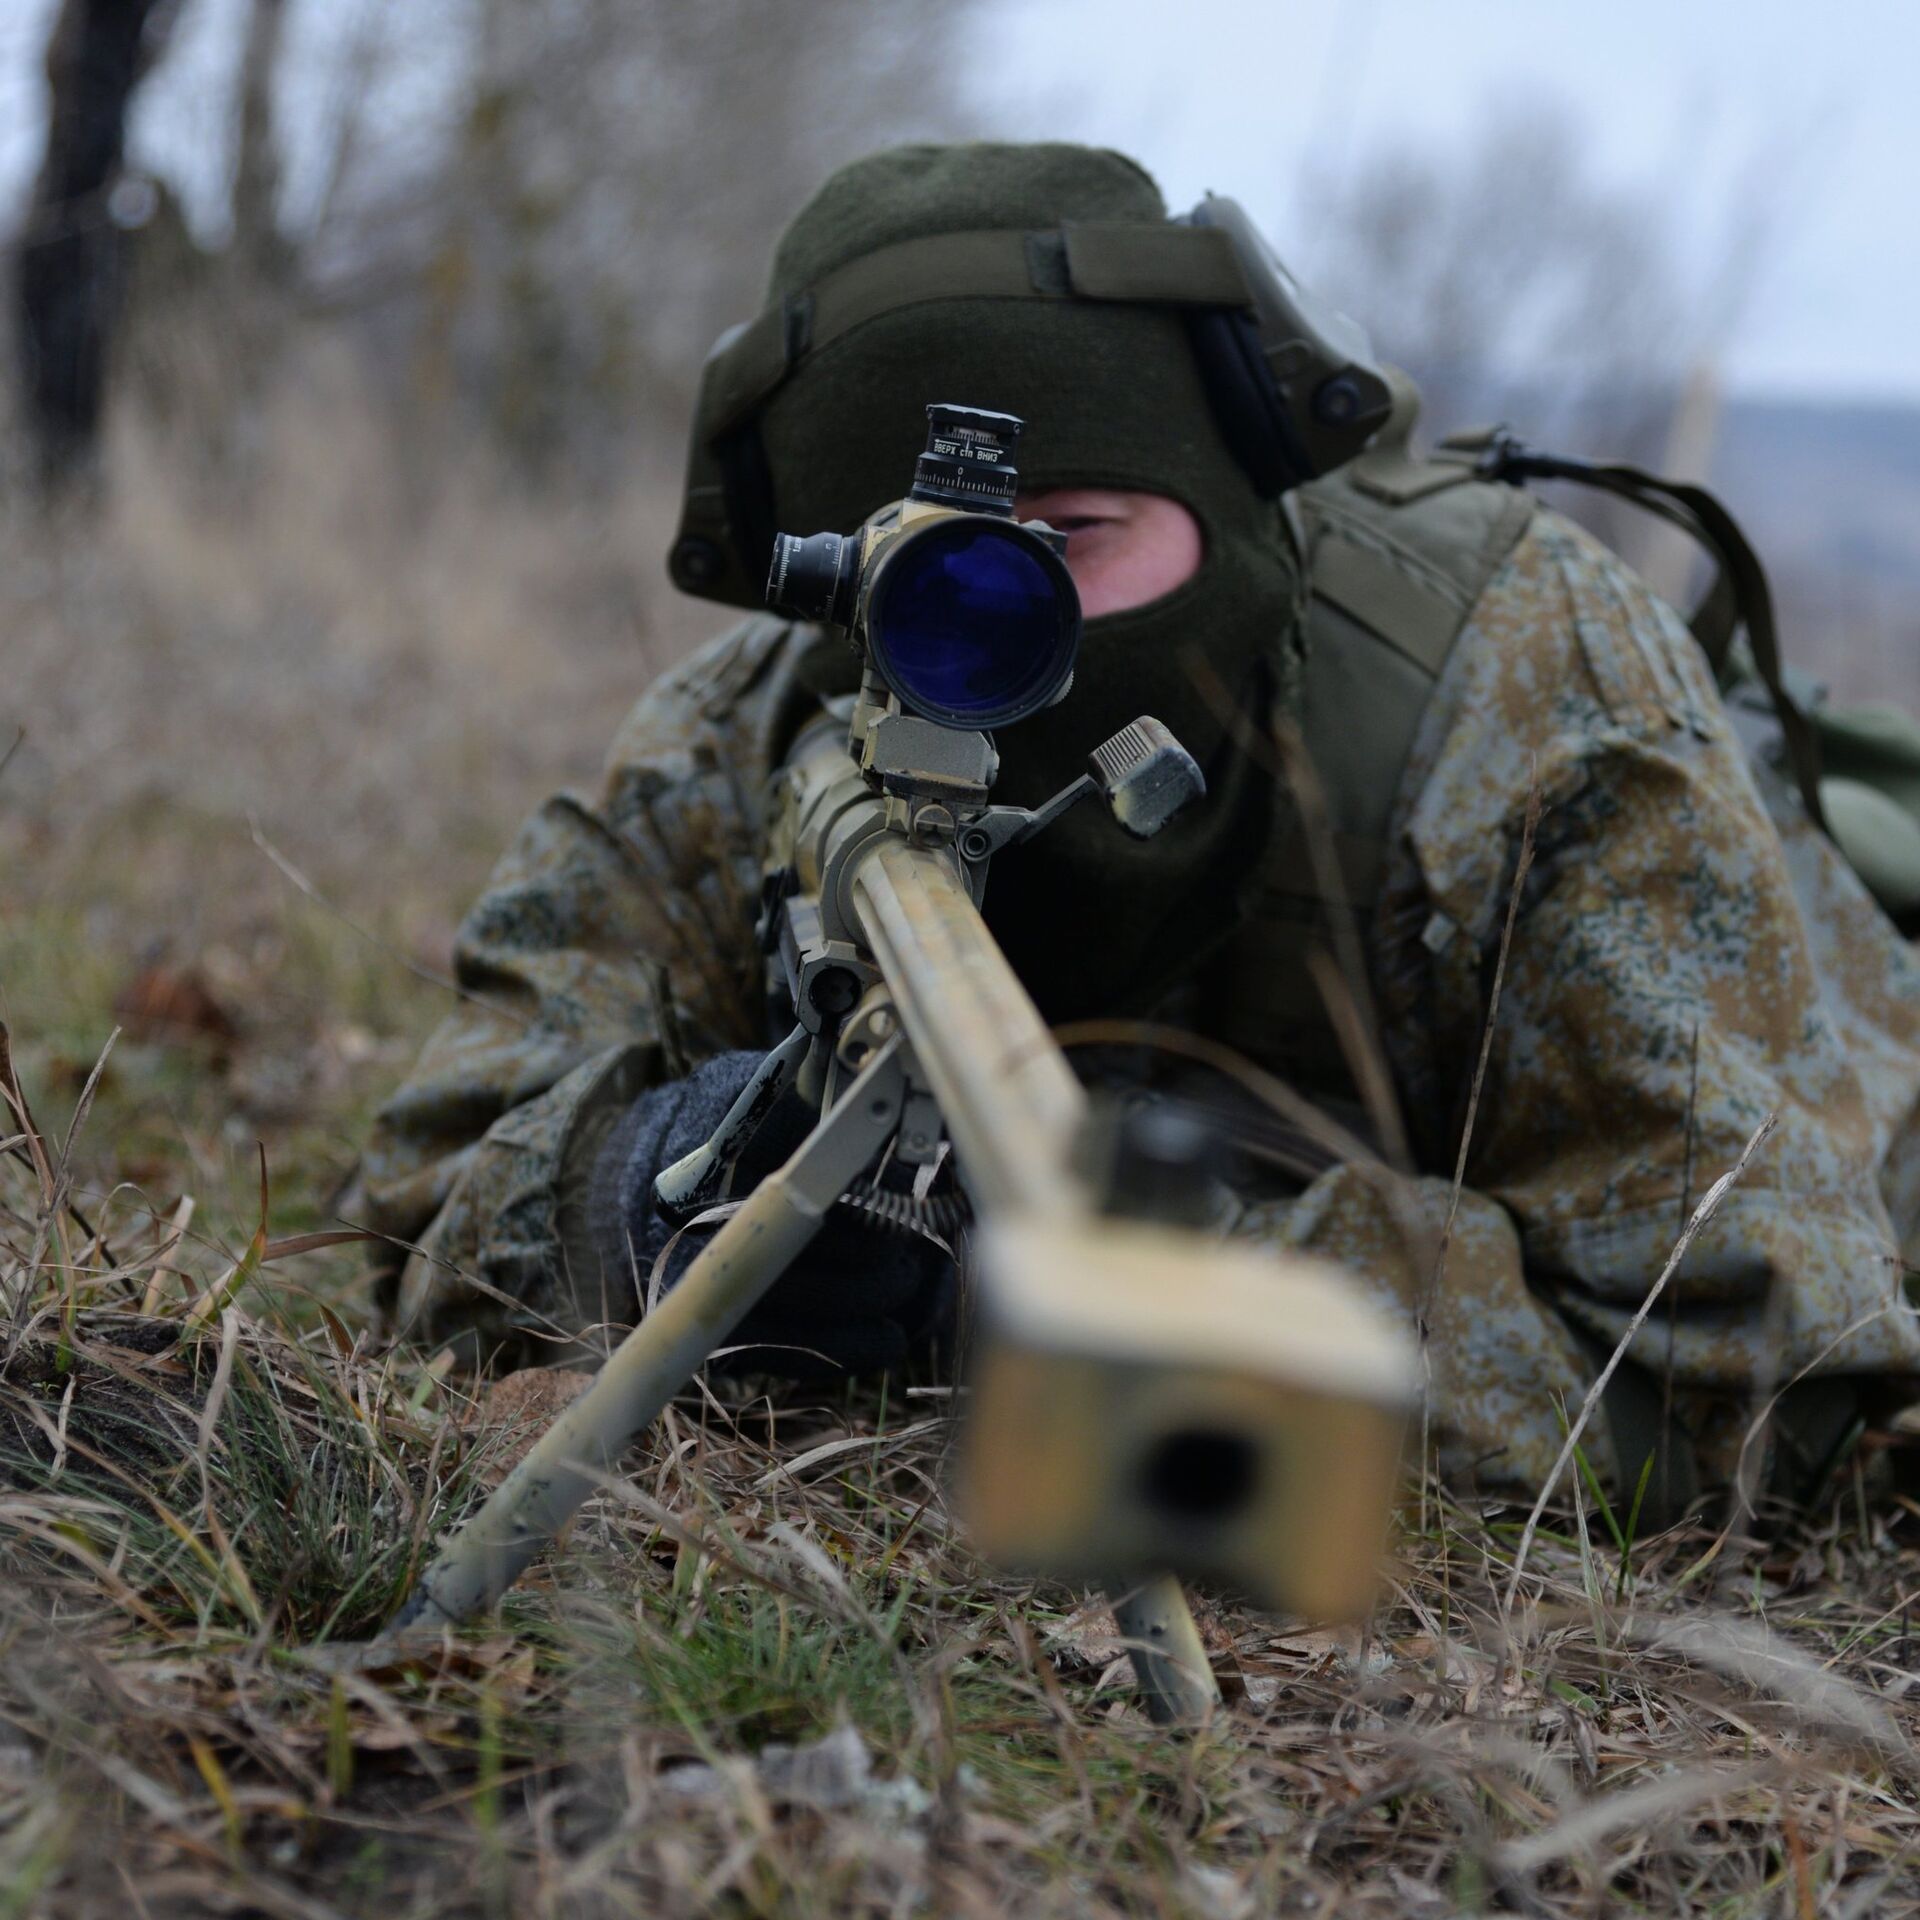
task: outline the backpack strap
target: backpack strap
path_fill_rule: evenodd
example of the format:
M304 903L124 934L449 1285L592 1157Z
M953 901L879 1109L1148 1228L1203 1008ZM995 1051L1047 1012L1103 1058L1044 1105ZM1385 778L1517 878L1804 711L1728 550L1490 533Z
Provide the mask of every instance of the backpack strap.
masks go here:
M1502 426L1448 437L1436 452L1436 459L1458 463L1479 478L1516 484L1530 478L1562 479L1594 487L1647 511L1687 533L1715 563L1715 580L1688 623L1718 677L1725 674L1736 629L1744 630L1755 666L1773 704L1789 762L1809 818L1824 831L1827 826L1820 790L1820 750L1814 728L1786 685L1770 588L1763 565L1732 514L1714 494L1700 485L1667 480L1632 465L1593 463L1531 449Z

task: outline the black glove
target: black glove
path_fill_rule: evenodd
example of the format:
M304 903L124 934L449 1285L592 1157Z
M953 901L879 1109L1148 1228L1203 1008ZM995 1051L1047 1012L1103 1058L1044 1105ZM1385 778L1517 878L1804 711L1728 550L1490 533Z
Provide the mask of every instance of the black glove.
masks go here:
M718 1363L726 1371L775 1373L796 1380L890 1368L951 1325L957 1277L952 1259L923 1234L879 1223L852 1206L834 1207L821 1231L728 1339L727 1347L750 1348ZM762 1061L762 1054L740 1050L709 1058L686 1077L644 1093L610 1136L608 1150L618 1155L618 1217L626 1239L617 1258L634 1269L643 1311L657 1260L677 1230L656 1205L653 1188L657 1173L707 1141ZM791 1095L764 1123L735 1177L733 1197L739 1198L797 1147L815 1116ZM718 1229L716 1222L683 1231L667 1257L662 1284L672 1286Z

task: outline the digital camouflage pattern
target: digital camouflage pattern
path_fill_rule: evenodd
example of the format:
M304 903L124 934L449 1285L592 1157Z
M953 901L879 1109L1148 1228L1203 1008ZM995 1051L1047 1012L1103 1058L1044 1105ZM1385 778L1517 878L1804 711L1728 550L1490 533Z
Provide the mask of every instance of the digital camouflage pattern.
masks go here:
M1812 1372L1920 1376L1920 1330L1902 1298L1902 1263L1920 1251L1920 964L1778 781L1748 763L1686 628L1611 555L1564 520L1541 512L1480 598L1427 706L1393 806L1387 879L1368 937L1385 1044L1428 1176L1411 1184L1337 1167L1298 1195L1244 1194L1237 1232L1341 1258L1397 1313L1427 1319L1435 1430L1449 1464L1489 1486L1535 1487L1561 1445L1563 1421L1656 1278L1690 1209L1772 1111L1779 1127L1701 1237L1632 1350L1694 1432L1705 1478L1729 1474L1757 1391ZM752 621L655 686L625 723L594 799L556 798L535 814L461 931L457 970L467 993L381 1119L363 1169L374 1225L417 1248L388 1282L396 1322L417 1339L459 1342L470 1358L546 1358L587 1329L630 1319L631 1280L600 1274L579 1226L581 1186L597 1137L639 1088L723 1047L765 1044L761 964L749 931L759 879L763 785L817 700L808 690L809 631ZM1444 1271L1433 1267L1530 800L1544 799Z
M1612 1349L1658 1275L1691 1209L1771 1112L1778 1130L1699 1236L1631 1353L1655 1376L1671 1374L1707 1480L1730 1475L1755 1394L1799 1374L1920 1372L1920 1331L1902 1296L1902 1264L1920 1252L1920 965L1781 780L1748 764L1699 652L1678 618L1596 542L1553 515L1540 514L1463 631L1423 718L1397 800L1387 883L1373 935L1387 1047L1409 1114L1455 1117L1470 1086L1532 788L1546 804L1511 947L1458 1220L1430 1317L1434 1395L1449 1456L1494 1478L1536 1486L1562 1444L1558 1405L1576 1406L1595 1370L1585 1333ZM1298 1201L1253 1210L1244 1225L1343 1259L1404 1312L1425 1299L1427 1241L1390 1215L1379 1184L1339 1170ZM1450 1183L1425 1180L1414 1205L1436 1237Z

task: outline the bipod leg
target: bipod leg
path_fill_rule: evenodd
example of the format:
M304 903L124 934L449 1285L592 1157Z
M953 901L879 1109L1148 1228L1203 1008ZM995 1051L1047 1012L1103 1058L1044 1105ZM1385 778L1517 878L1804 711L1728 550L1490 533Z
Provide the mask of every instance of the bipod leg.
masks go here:
M877 1053L784 1165L761 1181L672 1287L612 1354L590 1386L570 1405L438 1556L386 1632L422 1622L454 1624L493 1604L611 1470L634 1437L656 1418L819 1231L829 1210L876 1156L898 1123L905 1089L898 1035Z
M1220 1690L1181 1585L1172 1575L1159 1575L1132 1586L1109 1588L1117 1626L1127 1644L1144 1703L1152 1720L1162 1725L1194 1725L1207 1719L1221 1704Z

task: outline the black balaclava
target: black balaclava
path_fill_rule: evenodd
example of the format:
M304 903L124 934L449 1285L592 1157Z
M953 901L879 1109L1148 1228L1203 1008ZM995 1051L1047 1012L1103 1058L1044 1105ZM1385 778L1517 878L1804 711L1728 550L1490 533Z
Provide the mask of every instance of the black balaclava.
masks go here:
M1145 1011L1227 933L1273 817L1268 772L1242 749L1297 692L1299 570L1275 504L1259 498L1215 426L1179 310L1135 304L978 298L933 301L889 311L825 345L770 401L760 423L783 531L850 530L906 489L924 439L926 403L939 400L1011 412L1028 422L1016 456L1024 492L1082 485L1160 493L1186 504L1202 528L1205 556L1194 578L1148 606L1088 621L1072 692L1048 713L1000 731L998 800L1033 805L1081 774L1091 749L1141 713L1164 720L1207 772L1209 796L1147 844L1131 841L1097 803L1085 803L1034 840L995 858L986 897L987 920L1049 1019ZM1123 155L1071 145L902 147L864 158L833 176L793 221L776 250L769 300L777 304L862 254L920 235L988 229L1051 231L1070 221L1164 223L1167 209L1150 177Z

